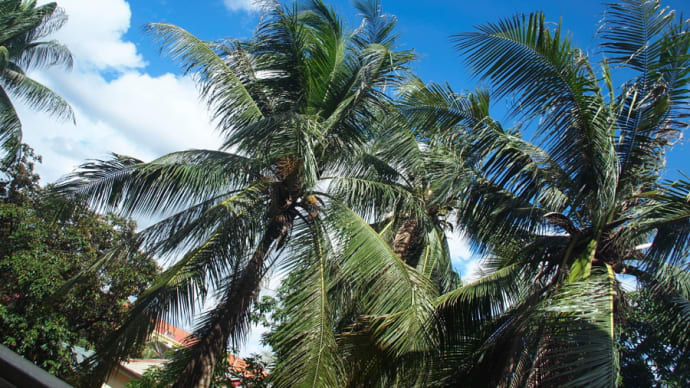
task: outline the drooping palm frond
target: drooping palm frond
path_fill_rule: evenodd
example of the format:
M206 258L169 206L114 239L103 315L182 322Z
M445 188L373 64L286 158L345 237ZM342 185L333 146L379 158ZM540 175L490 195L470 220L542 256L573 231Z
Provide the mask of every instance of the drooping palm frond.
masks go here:
M0 89L0 126L3 130L0 130L0 146L8 152L8 157L12 159L17 157L21 146L22 138L21 123L15 108L6 92Z
M74 113L68 103L61 97L45 86L37 82L20 72L7 68L0 75L0 83L4 90L19 98L24 102L32 109L49 113L60 119L66 119L74 121Z
M275 333L273 338L275 351L286 356L276 364L271 376L272 381L278 386L330 387L340 385L345 377L341 356L336 339L334 311L335 307L332 295L333 283L338 271L326 232L318 219L314 226L303 225L300 230L296 231L292 241L296 247L289 260L289 269L293 278L300 281L282 301L289 316Z
M341 268L345 277L352 280L364 308L363 314L376 314L370 324L379 345L391 355L400 355L406 352L423 351L432 348L436 337L433 334L434 322L432 299L434 292L429 280L413 268L409 266L394 253L389 244L360 217L351 210L341 204L335 202L330 221L337 232L339 239L343 244L342 261Z
M148 163L127 156L114 154L111 160L89 162L82 165L78 171L62 179L56 186L56 190L63 192L71 192L86 197L89 203L102 210L121 211L125 214L140 214L144 215L159 214L207 200L242 187L252 182L262 180L262 166L251 159L219 151L191 150L168 154Z
M145 342L156 325L163 321L190 321L199 307L203 305L210 289L221 286L221 280L231 272L237 270L237 263L233 263L236 252L228 251L226 247L235 242L238 225L228 225L224 228L219 228L205 244L190 251L176 263L161 274L156 280L134 303L127 319L104 343L97 355L88 360L90 372L89 379L97 384L104 379L119 362L123 360Z
M569 283L538 307L534 316L535 323L544 325L546 332L541 335L537 356L526 380L534 384L557 384L565 386L587 386L608 387L615 386L618 374L618 354L616 349L615 318L614 302L618 291L613 271L609 266L608 270L597 271L590 277L577 283Z
M499 317L520 299L524 297L522 277L519 264L513 264L491 273L469 284L465 284L460 287L441 296L436 303L439 313L443 318L450 331L451 335L463 335L471 334L473 328L477 328L484 322L493 320Z
M2 93L0 104L0 145L7 152L6 161L13 162L19 154L21 143L21 123L8 95L15 96L21 99L32 109L47 112L59 119L70 119L74 122L74 113L67 102L50 89L27 76L24 72L36 67L62 65L69 69L73 60L68 49L56 42L43 42L39 40L60 28L66 20L66 15L54 2L38 6L35 1L20 1L12 0L3 2L0 11L0 86Z
M638 278L640 282L644 284L655 302L662 306L663 314L659 314L650 322L659 332L663 332L665 336L677 346L684 349L690 348L690 272L687 265L681 267L667 264L662 266L652 273L644 272Z
M651 246L644 259L646 265L653 269L665 264L685 266L688 262L687 255L690 244L690 204L688 200L690 193L690 182L683 180L668 182L656 191L641 193L640 196L651 201L645 202L646 206L640 208L635 214L636 218L631 223L629 229L633 236L640 235L645 236L653 233L653 238Z
M40 42L33 42L27 45L18 59L14 63L19 67L23 69L29 69L45 67L57 66L61 65L67 69L71 69L73 65L73 58L68 48L57 41L42 41Z

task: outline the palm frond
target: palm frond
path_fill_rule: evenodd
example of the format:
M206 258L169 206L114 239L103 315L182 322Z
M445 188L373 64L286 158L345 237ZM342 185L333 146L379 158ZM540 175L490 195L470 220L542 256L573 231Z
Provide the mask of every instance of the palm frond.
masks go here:
M345 374L335 337L334 308L331 293L333 279L336 273L335 260L331 257L333 253L326 234L320 221L315 220L313 224L303 224L300 230L296 230L292 240L294 250L287 260L291 275L301 280L282 301L289 317L282 321L280 329L274 334L275 350L286 357L278 361L271 375L272 381L279 386L329 387L341 385Z
M533 13L527 17L523 15L478 27L478 31L457 35L457 48L464 52L473 71L493 81L496 94L501 97L511 93L519 93L520 105L513 107L514 111L527 118L541 117L537 133L543 137L543 143L551 156L577 185L591 187L603 208L610 209L614 200L618 169L614 145L610 135L613 124L609 117L596 80L586 59L580 51L571 47L569 39L562 37L560 24L552 31L548 28L543 13ZM599 211L597 206L593 215L597 224L605 223L606 213Z
M567 284L539 307L534 316L534 324L543 325L546 332L540 336L540 346L530 374L527 379L532 384L557 384L565 386L578 386L615 387L618 374L618 355L616 347L616 341L614 313L614 302L618 291L612 269L608 266L608 270L593 270L592 276L581 281Z
M78 171L64 178L57 184L55 189L61 192L77 194L83 196L94 206L102 210L120 211L125 214L147 214L162 213L207 200L242 187L252 182L262 180L261 165L257 165L253 160L240 156L219 151L193 150L171 153L148 163L126 156L114 154L112 159L103 161L97 160L83 164Z
M73 57L67 46L55 41L47 41L43 42L32 42L24 49L20 57L13 61L17 66L26 69L55 66L60 65L64 66L68 70L72 68L73 64Z
M428 279L407 264L393 252L389 244L360 217L351 210L339 203L334 203L329 219L343 245L342 260L342 273L354 285L363 305L363 314L372 316L371 329L379 345L391 356L399 356L409 352L433 349L436 336L434 332L435 322L432 303L435 292Z
M597 33L602 41L600 45L611 63L617 63L636 70L644 74L649 72L651 63L661 54L658 39L670 25L675 17L675 13L667 8L661 8L659 0L623 0L617 3L606 3L606 11L600 27Z
M202 41L180 27L164 23L153 23L146 26L147 31L152 34L160 44L163 52L174 60L180 63L185 73L191 73L197 75L200 88L201 96L205 99L221 131L226 132L231 132L236 128L249 124L263 117L263 113L254 99L233 69L217 53L218 48L215 44Z
M62 119L74 121L74 113L70 105L64 99L48 88L23 74L6 68L0 75L0 80L5 90L24 101L30 108L41 111L44 111L60 119Z
M14 161L19 155L21 148L22 138L21 123L13 104L9 97L4 90L0 87L0 146L7 154L4 159L10 162Z

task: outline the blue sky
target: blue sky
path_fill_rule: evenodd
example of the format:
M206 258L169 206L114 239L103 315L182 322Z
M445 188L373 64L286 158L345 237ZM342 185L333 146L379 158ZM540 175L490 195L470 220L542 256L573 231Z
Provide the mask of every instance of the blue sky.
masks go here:
M257 7L249 0L209 0L205 1L167 0L130 1L122 0L57 0L70 17L70 22L55 36L71 48L76 58L75 70L69 74L59 71L40 72L37 76L69 100L77 112L77 127L67 123L57 124L48 117L27 112L25 122L25 140L44 156L44 164L38 169L45 181L50 182L67 173L87 158L104 158L108 152L117 152L149 160L167 152L191 148L215 148L218 144L218 139L190 79L181 75L177 66L168 59L160 56L158 47L144 31L145 23L166 22L179 25L202 39L247 38L252 35L258 19ZM473 26L522 13L543 10L548 20L562 23L565 30L569 30L575 44L596 57L595 31L604 9L602 2L594 0L568 1L539 0L518 2L501 0L464 1L382 1L384 12L397 16L402 48L414 49L420 56L414 68L424 81L447 82L457 91L475 88L479 81L469 76L464 63L452 44L451 35L472 30ZM687 141L683 141L670 153L668 168L687 170L690 159ZM357 27L361 21L350 1L330 1L351 29ZM455 256L458 269L466 273L470 255L462 243L458 242ZM662 4L690 16L690 1L670 0ZM494 116L504 120L505 103L495 102Z
M51 87L69 101L75 110L77 123L57 123L50 117L30 111L21 105L17 106L24 125L24 140L43 156L43 164L37 168L44 182L52 182L89 158L105 158L110 151L149 160L168 152L192 148L215 148L220 144L205 108L198 100L198 94L192 81L182 75L171 61L160 56L158 48L142 30L148 22L166 22L179 25L205 40L250 37L259 18L250 0L210 0L204 1L172 0L56 0L66 11L71 20L54 37L69 46L75 56L75 67L70 74L56 69L32 72L32 76ZM453 47L450 35L471 30L474 25L490 22L522 12L545 11L548 20L557 22L562 18L563 28L571 32L574 44L595 56L596 52L594 34L604 8L601 2L594 0L566 1L561 0L509 1L490 0L468 1L429 1L383 0L383 10L398 17L400 41L403 48L413 49L421 56L414 69L424 81L447 82L457 91L474 88L479 82L468 76L465 65ZM466 274L478 268L476 257L472 257L465 242L457 237L450 243L456 269ZM668 160L668 168L690 172L690 149L685 140L673 150ZM330 1L352 29L359 25L359 19L350 1ZM690 0L669 0L662 4L690 16ZM496 118L503 119L504 109L499 102L494 111ZM248 343L256 345L257 338L254 334Z
M603 2L594 0L572 1L555 1L537 0L520 2L499 0L465 1L384 1L383 6L384 12L395 15L399 21L400 43L405 48L413 49L421 56L414 68L418 75L426 82L448 82L455 90L472 89L480 83L469 75L462 59L453 47L451 36L457 33L472 30L473 26L511 16L521 12L544 11L549 21L556 22L562 21L563 27L571 33L574 44L596 57L596 45L595 32L604 10ZM181 0L153 0L130 3L132 11L131 27L124 37L134 42L148 64L145 69L148 74L157 75L179 71L174 64L159 55L158 48L143 32L143 26L149 22L165 22L179 25L203 39L242 38L251 36L258 19L257 13L250 0L215 0L192 2ZM688 142L683 142L670 153L669 164L670 169L683 169L690 160ZM343 17L352 29L360 23L357 13L350 1L330 1ZM680 13L690 16L690 1L673 0L661 3ZM502 119L506 111L498 102L494 111L497 118ZM675 178L679 175L671 172L666 176Z

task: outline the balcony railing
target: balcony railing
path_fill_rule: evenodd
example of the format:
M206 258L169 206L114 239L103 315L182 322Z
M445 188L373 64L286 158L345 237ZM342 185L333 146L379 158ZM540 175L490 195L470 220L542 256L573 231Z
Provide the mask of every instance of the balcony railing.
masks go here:
M47 372L4 346L0 345L0 388L28 387L47 388L71 388L71 386L63 381Z

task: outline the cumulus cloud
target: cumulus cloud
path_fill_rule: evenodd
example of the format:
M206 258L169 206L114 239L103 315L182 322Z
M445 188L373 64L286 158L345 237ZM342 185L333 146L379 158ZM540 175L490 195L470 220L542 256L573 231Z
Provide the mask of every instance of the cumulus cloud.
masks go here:
M70 171L87 159L107 157L107 153L114 152L149 160L168 152L194 148L217 148L220 141L210 122L207 108L198 100L198 93L191 79L171 74L154 77L145 72L145 62L133 43L122 38L130 26L131 11L128 3L123 0L61 0L60 4L70 17L68 23L52 37L67 45L75 55L75 68L70 74L58 69L32 72L32 76L64 97L75 110L77 124L56 122L53 118L31 111L18 104L18 110L23 122L24 141L43 156L43 164L37 168L44 182L51 182Z
M461 235L459 235L456 233L447 232L446 235L448 242L451 258L454 264L464 261L469 260L472 256L471 247L470 249L469 241Z
M239 11L245 11L250 12L257 11L260 7L260 3L255 0L224 0L224 4L227 9L234 12Z
M130 28L131 11L128 3L123 0L60 0L58 5L66 11L69 18L68 23L55 33L54 38L68 45L70 49L77 59L77 67L88 68L122 70L145 67L145 62L141 55L137 53L135 45L131 42L124 41L120 38ZM42 0L46 4L48 0Z

